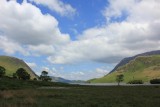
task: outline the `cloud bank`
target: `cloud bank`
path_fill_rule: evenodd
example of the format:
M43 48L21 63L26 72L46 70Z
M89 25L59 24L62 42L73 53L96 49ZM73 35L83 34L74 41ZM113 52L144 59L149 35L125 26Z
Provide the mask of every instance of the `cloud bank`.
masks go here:
M125 57L133 55L139 53L147 51L160 49L160 11L160 0L109 0L109 5L102 12L102 13L106 19L106 23L102 26L96 26L85 30L80 34L78 36L76 41L72 41L69 34L63 34L60 30L58 26L58 21L55 17L48 14L42 14L40 9L29 3L25 2L19 4L14 1L7 2L5 1L0 1L1 4L3 4L0 8L0 38L2 42L0 47L5 53L12 54L16 52L19 52L23 54L26 53L29 55L46 55L48 61L54 64L65 64L76 63L86 61L93 61L105 63L116 63ZM71 6L62 2L59 0L31 0L29 1L48 6L50 9L55 11L63 16L63 15L75 13L75 9ZM3 43L5 41L11 44L7 44ZM14 49L11 47L17 47Z
M110 63L116 63L121 59L125 57L133 55L139 53L152 50L160 49L160 30L159 32L160 24L160 2L157 0L120 0L122 1L116 0L110 0L109 2L109 6L108 6L102 11L104 16L105 18L106 16L106 24L100 27L95 27L87 29L81 34L78 36L78 40L70 43L63 47L62 48L56 56L53 56L49 57L49 61L53 63L66 63L80 61L85 60L89 60ZM120 19L122 20L118 21L116 21Z
M54 49L54 47L66 44L70 41L70 35L61 33L58 27L58 21L52 16L48 14L44 15L41 13L40 9L31 4L24 1L21 5L15 1L8 1L10 2L4 1L0 1L0 4L4 4L0 6L0 29L1 33L0 38L2 42L5 42L0 44L3 44L0 48L9 54L12 54L18 51L24 54L23 50L26 50L26 52L33 53L38 52L36 53L43 54L49 54L53 53ZM6 45L4 44L8 43L10 44ZM9 45L11 44L12 46Z

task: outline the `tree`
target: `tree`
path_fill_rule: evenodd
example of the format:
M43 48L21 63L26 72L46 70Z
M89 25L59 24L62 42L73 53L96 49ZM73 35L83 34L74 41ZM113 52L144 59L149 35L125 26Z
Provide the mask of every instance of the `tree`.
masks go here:
M37 81L37 78L32 79L35 81Z
M0 66L0 77L3 77L5 75L5 71L6 69L4 67Z
M124 79L123 80L124 76L123 74L120 74L116 76L116 81L118 82L118 86L120 85L120 81L121 83Z
M40 80L45 81L51 81L52 79L48 76L48 72L46 71L42 71L41 75L40 76Z
M42 71L41 75L43 76L47 76L48 74L48 72L46 71Z
M25 69L21 68L19 68L16 72L18 78L24 80L29 80L30 78L30 74L27 73Z

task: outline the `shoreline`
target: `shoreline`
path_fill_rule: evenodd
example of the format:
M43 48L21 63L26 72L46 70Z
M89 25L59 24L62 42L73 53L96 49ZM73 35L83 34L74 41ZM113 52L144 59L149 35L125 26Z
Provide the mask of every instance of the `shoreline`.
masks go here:
M74 85L75 84L85 86L118 86L118 84L116 83L69 83ZM140 84L132 84L120 83L119 87L120 86L160 86L160 84L152 84L148 83Z

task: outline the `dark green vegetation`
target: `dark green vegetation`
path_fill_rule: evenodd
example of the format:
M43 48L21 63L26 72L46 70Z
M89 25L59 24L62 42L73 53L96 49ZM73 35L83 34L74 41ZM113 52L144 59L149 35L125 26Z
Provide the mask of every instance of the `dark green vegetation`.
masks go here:
M13 90L8 90L0 91L0 107L160 107L160 94L156 94L160 92L160 87L158 86L144 86L130 87L126 86L126 87L121 86L121 87L117 86L107 87L85 86L77 87L79 86L75 87L69 87L58 89L59 88L49 89L33 89Z
M28 72L30 74L31 78L31 79L36 78L38 77L36 75L31 69L24 61L14 57L4 56L0 56L0 66L4 67L6 70L5 72L7 73L4 75L9 76L11 76L12 78L13 74L14 73L18 70L16 69L23 68L27 71L25 72Z
M21 68L20 68L16 71L17 72L13 74L13 78L17 78L23 80L30 80L30 74L28 72L27 73L25 69Z
M143 84L143 81L141 80L132 80L127 83L129 84Z
M62 86L66 86L64 87L69 86L69 84L61 83L56 83L43 81L29 80L22 80L6 77L2 77L4 78L0 78L0 90L6 90L21 89L29 89L41 87L48 86L50 87L55 86L59 86L57 87Z
M43 81L51 81L52 79L48 76L48 72L46 71L42 71L41 75L40 75L39 79Z
M5 74L5 68L1 66L0 67L0 77L3 77Z
M150 80L150 83L153 84L160 84L160 79L154 79Z
M117 68L116 71L109 74L101 78L90 80L89 82L97 83L112 82L116 82L116 76L119 74L123 74L124 76L124 82L126 82L126 83L133 80L142 80L144 82L149 82L151 79L160 78L160 55L154 55L152 56L140 56L138 57L126 64Z
M120 74L116 76L116 80L118 83L119 86L120 82L122 82L124 79L123 80L124 76L123 74Z
M160 86L107 86L86 86L72 85L61 83L57 83L42 81L27 81L10 78L4 77L0 79L0 107L159 107L160 105L160 94L156 94L160 92Z

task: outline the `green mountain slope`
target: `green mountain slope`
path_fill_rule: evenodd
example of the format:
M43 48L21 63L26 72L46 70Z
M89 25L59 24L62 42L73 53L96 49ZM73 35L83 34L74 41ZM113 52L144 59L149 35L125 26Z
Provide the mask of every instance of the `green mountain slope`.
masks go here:
M149 81L151 79L156 78L160 78L160 55L155 55L151 56L141 56L136 58L132 60L128 63L124 65L117 68L116 71L109 74L101 78L100 78L89 80L89 82L96 83L114 82L115 82L116 75L121 74L125 75L124 76L124 82L127 82L131 80L140 79L144 81L145 82Z
M0 56L0 66L3 66L6 70L6 75L8 76L12 76L13 72L14 74L18 68L23 68L31 75L31 79L36 78L37 78L37 76L32 70L24 61L14 57L4 56Z

